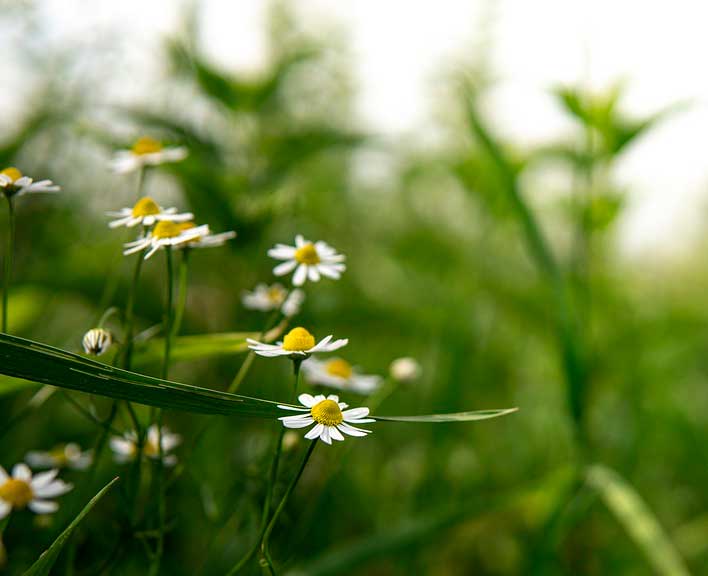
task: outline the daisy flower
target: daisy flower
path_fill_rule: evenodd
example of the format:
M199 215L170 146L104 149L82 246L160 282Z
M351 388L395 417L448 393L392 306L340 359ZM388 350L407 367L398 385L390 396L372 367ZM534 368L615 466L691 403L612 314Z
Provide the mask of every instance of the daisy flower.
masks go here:
M31 451L26 454L25 461L33 468L63 468L65 467L77 470L84 470L92 463L93 455L93 450L82 451L79 445L75 443L66 443L68 444L58 446L50 451Z
M147 136L143 136L136 141L130 150L120 150L114 156L111 162L111 166L114 172L119 173L128 173L142 168L146 166L156 166L161 164L182 161L188 154L187 148L181 147L164 147L160 141Z
M61 188L50 180L42 180L35 183L32 178L25 176L16 167L9 167L0 171L0 187L6 196L10 197L22 195L26 193L58 192Z
M300 327L296 327L289 331L284 337L283 341L279 342L274 345L262 343L252 339L247 339L250 349L255 351L256 354L267 357L286 356L307 356L314 353L321 352L330 352L338 349L348 344L348 339L341 339L331 342L332 335L327 336L318 343L316 343L314 336L304 328Z
M278 405L280 409L296 411L303 413L293 416L285 416L279 418L286 428L304 428L316 424L305 434L305 438L312 440L317 438L330 445L333 440L344 441L342 433L360 438L372 432L350 425L375 422L374 418L366 418L369 414L369 409L365 407L349 409L347 404L340 402L337 395L330 395L326 397L322 395L313 396L309 394L302 394L297 398L304 408Z
M109 228L116 228L121 226L132 227L141 224L144 226L151 226L159 221L185 222L193 219L193 214L189 213L178 213L176 208L163 209L151 198L146 196L139 199L132 208L125 207L117 211L112 211L105 213L109 216L116 219L109 223Z
M376 375L367 375L361 374L346 360L339 358L323 361L311 358L302 363L302 368L310 383L327 386L360 394L369 394L378 388L382 379Z
M303 291L299 289L293 290L289 293L281 284L277 283L269 286L263 283L259 283L251 292L245 291L242 296L242 302L245 308L266 312L280 308L285 316L290 317L298 314L304 301L305 295Z
M179 223L163 220L156 224L152 230L146 235L134 241L125 244L124 255L129 255L143 250L149 248L144 259L150 258L155 252L164 247L179 247L196 240L208 234L209 230L207 225L184 229Z
M50 500L66 493L72 489L72 485L56 478L58 470L54 469L33 476L29 467L23 463L17 463L12 470L12 476L8 475L4 468L0 467L0 519L4 518L14 509L21 509L26 507L38 514L47 514L55 512L58 508L58 504Z
M285 261L273 268L273 273L277 276L283 276L295 270L292 281L295 286L302 286L308 278L312 282L318 282L322 275L334 279L339 279L346 268L344 263L345 255L337 254L335 249L322 241L313 243L304 239L302 235L296 235L295 240L295 247L282 244L278 244L268 251L268 255L273 258Z
M178 446L181 442L181 436L177 434L170 432L167 427L162 427L161 432L161 442L157 425L154 424L149 427L143 448L143 454L147 457L154 460L159 459L160 453L160 442L162 446L162 453L163 457L162 461L165 466L174 466L177 462L177 457L173 454L167 454ZM121 437L114 436L110 440L110 446L114 453L114 459L119 463L125 463L134 459L138 451L138 435L134 430L130 430Z
M112 336L110 332L102 328L95 328L86 332L82 340L82 346L86 354L97 356L99 356L106 352L112 343Z
M184 248L206 248L223 246L227 241L236 237L236 231L229 231L216 234L212 234L208 225L203 225L198 227L192 222L184 222L179 224L182 231L188 231L196 229L204 229L206 226L206 233L195 238L180 246Z

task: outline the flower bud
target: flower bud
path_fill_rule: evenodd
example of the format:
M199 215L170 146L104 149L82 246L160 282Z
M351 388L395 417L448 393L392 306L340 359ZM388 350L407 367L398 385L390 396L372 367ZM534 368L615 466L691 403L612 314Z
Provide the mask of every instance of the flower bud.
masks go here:
M392 379L401 382L411 382L417 380L421 374L421 367L416 359L409 357L403 357L394 360L389 367L389 372Z
M99 356L106 352L112 343L112 337L110 332L102 328L95 328L88 331L84 336L82 341L82 345L86 354L97 356Z

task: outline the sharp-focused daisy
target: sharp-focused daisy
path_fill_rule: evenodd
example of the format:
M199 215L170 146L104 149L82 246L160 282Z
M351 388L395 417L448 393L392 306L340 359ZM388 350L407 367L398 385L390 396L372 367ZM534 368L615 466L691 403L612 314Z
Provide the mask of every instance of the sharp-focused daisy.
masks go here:
M132 208L123 208L118 211L113 211L107 212L107 215L116 219L109 223L109 228L116 228L121 226L132 227L141 224L144 226L151 226L159 221L185 222L193 219L193 214L189 213L178 213L176 208L163 209L151 198L146 196L139 199Z
M86 354L97 356L104 354L112 344L112 336L110 332L102 328L94 328L88 331L87 331L82 340L82 345Z
M361 374L346 360L339 358L335 358L325 361L311 358L302 363L302 368L311 384L319 384L361 394L369 394L378 388L382 379L376 375L367 375Z
M207 225L189 228L186 229L179 223L163 220L156 224L152 230L145 236L134 241L125 244L124 255L129 255L143 250L149 248L144 257L146 259L150 258L156 251L167 246L178 247L183 246L208 234L209 230Z
M143 455L151 459L158 460L160 455L160 443L162 446L162 453L163 457L162 461L165 466L173 466L177 463L177 458L174 454L170 454L181 442L181 436L175 433L171 433L167 427L162 427L161 432L161 442L157 425L153 425L149 427L143 448ZM110 440L110 446L113 451L116 462L123 463L133 460L136 456L138 451L138 435L134 430L130 430L121 437L114 436Z
M304 292L298 289L293 290L289 293L281 284L277 283L269 286L263 283L259 283L251 292L245 291L242 296L242 302L245 308L262 311L271 311L280 308L285 316L291 317L299 313L301 307L305 297Z
M111 166L114 171L118 173L125 173L137 170L146 166L154 166L166 163L177 162L182 160L187 157L188 153L187 149L183 147L164 147L160 141L147 136L143 136L136 141L130 150L119 150L114 156L111 162Z
M33 477L31 470L26 464L20 463L13 467L12 476L8 475L4 468L0 467L0 519L4 518L14 509L21 509L26 507L38 514L47 514L55 512L58 508L58 504L50 500L66 493L72 489L72 485L56 478L58 471L56 469L40 473Z
M401 357L393 361L389 367L389 371L392 378L400 382L411 382L419 378L422 372L420 365L416 359L409 357Z
M212 234L208 225L197 226L192 222L184 222L179 224L180 228L184 231L206 228L206 233L195 238L179 246L183 248L206 248L223 246L227 241L236 237L236 231L229 231L221 233Z
M31 451L26 454L25 461L33 468L69 468L77 470L83 470L89 467L92 462L93 456L93 450L82 451L79 445L75 443L66 443L68 444L58 446L50 451Z
M300 327L296 327L291 330L284 337L283 341L279 342L274 345L262 343L252 339L247 339L250 349L255 351L256 354L267 357L286 356L307 356L314 353L323 352L330 352L339 349L348 344L348 339L341 339L331 342L332 335L327 336L318 343L316 343L314 336L304 328Z
M0 187L6 196L10 197L17 196L27 193L37 193L56 192L60 191L60 187L56 185L50 180L43 180L34 182L32 178L25 176L16 167L9 167L0 171Z
M303 413L293 416L285 416L279 418L286 428L304 428L314 424L316 425L305 434L305 438L313 440L319 437L324 443L331 444L333 440L344 441L342 433L360 438L372 432L351 425L375 422L374 418L366 418L369 414L369 409L365 407L349 409L347 404L340 402L338 396L334 395L325 396L321 395L313 396L309 394L301 394L297 399L306 408L300 408L282 405L278 405L280 409L297 411Z
M334 279L339 279L346 268L344 262L345 256L337 253L335 249L322 241L313 243L304 239L302 235L296 235L295 240L295 247L282 244L278 244L268 251L268 255L273 258L286 261L274 267L273 272L276 276L283 276L295 270L292 281L295 286L302 286L308 278L312 282L318 282L322 275Z

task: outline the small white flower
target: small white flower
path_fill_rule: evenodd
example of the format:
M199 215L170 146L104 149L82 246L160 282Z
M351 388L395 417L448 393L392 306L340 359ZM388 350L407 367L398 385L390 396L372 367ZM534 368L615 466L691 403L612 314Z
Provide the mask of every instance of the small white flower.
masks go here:
M276 276L283 276L295 270L292 281L295 286L302 286L308 278L312 282L318 282L322 275L334 279L339 279L346 268L344 263L345 255L337 254L335 249L322 241L313 243L304 239L301 235L296 235L295 240L295 247L282 244L278 244L268 251L268 255L273 258L286 261L274 267L273 272Z
M160 453L160 444L162 445L163 465L173 467L177 462L177 457L173 454L168 454L173 450L181 443L181 436L177 434L170 432L168 428L163 426L161 430L161 442L157 425L151 425L148 430L143 448L143 455L151 459L155 460L159 459ZM114 459L119 463L125 463L131 461L136 457L138 450L138 435L133 429L124 433L122 437L113 436L110 440L110 446L114 453Z
M132 227L141 224L144 226L151 226L159 221L185 222L193 219L193 214L189 213L178 213L176 208L163 209L151 197L141 197L132 208L123 208L118 211L112 211L105 213L109 216L116 219L109 223L109 228L116 228L121 226Z
M66 493L72 489L72 485L56 478L59 470L53 469L33 476L29 467L23 463L17 463L12 470L12 476L8 475L4 468L0 467L0 519L4 518L14 509L20 509L27 507L37 514L47 514L55 512L58 508L58 504L50 500Z
M150 233L134 241L125 244L124 255L129 255L143 250L149 248L143 259L148 259L157 251L162 248L169 246L176 247L181 247L202 237L209 233L208 225L186 228L182 224L166 220L162 220L156 224Z
M327 336L318 343L315 342L315 337L302 327L296 327L286 334L282 342L279 342L274 345L262 343L252 339L247 339L250 349L255 351L259 355L267 357L286 356L307 356L314 353L323 352L330 352L339 349L348 344L348 339L342 339L331 342L332 336Z
M236 237L236 231L229 231L216 234L212 234L208 225L203 225L198 227L192 222L185 222L180 224L180 228L184 231L187 231L195 229L206 230L205 234L198 236L184 244L180 245L181 248L207 248L223 246L227 241Z
M164 147L162 143L152 138L144 136L138 139L134 144L130 150L121 150L116 153L111 161L111 166L114 172L119 173L125 173L137 170L146 166L154 166L166 163L177 162L182 160L187 157L188 153L187 149L183 147Z
M389 372L392 378L400 382L411 382L417 380L421 374L421 367L416 359L409 357L403 357L394 360L389 367Z
M28 193L35 193L58 192L61 188L50 180L43 180L34 182L32 178L25 176L15 167L9 167L0 171L0 187L7 197L18 196Z
M291 317L299 313L301 307L305 297L303 290L295 289L289 293L281 284L277 283L269 286L263 283L259 283L252 292L244 292L242 296L242 302L245 308L267 312L280 308L285 316Z
M361 374L344 359L336 358L324 361L315 358L311 358L303 362L302 369L311 383L323 385L360 394L369 394L378 388L382 379L376 375L367 375Z
M86 354L97 356L104 354L112 344L112 336L110 332L102 328L94 328L88 331L87 331L82 340L82 345Z
M286 428L304 428L316 424L304 437L311 440L318 438L329 445L333 440L344 441L343 433L351 436L362 437L372 432L350 425L375 422L374 418L366 418L369 414L369 409L364 407L349 409L347 404L340 402L338 396L334 395L325 396L321 395L313 396L309 394L301 394L297 399L306 408L300 408L281 405L277 406L282 409L303 412L295 416L287 416L279 418Z
M79 445L75 443L68 443L59 446L49 451L31 451L26 454L25 461L33 468L62 468L66 467L77 470L84 470L89 467L93 459L93 450L82 451Z

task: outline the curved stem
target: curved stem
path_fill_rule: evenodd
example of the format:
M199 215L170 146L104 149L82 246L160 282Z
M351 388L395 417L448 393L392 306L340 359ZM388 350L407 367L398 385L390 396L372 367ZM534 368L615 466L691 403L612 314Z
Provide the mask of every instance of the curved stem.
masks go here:
M9 288L11 279L15 229L14 202L11 196L6 196L8 207L8 221L7 240L4 267L4 283L2 307L2 332L8 333L8 306Z

